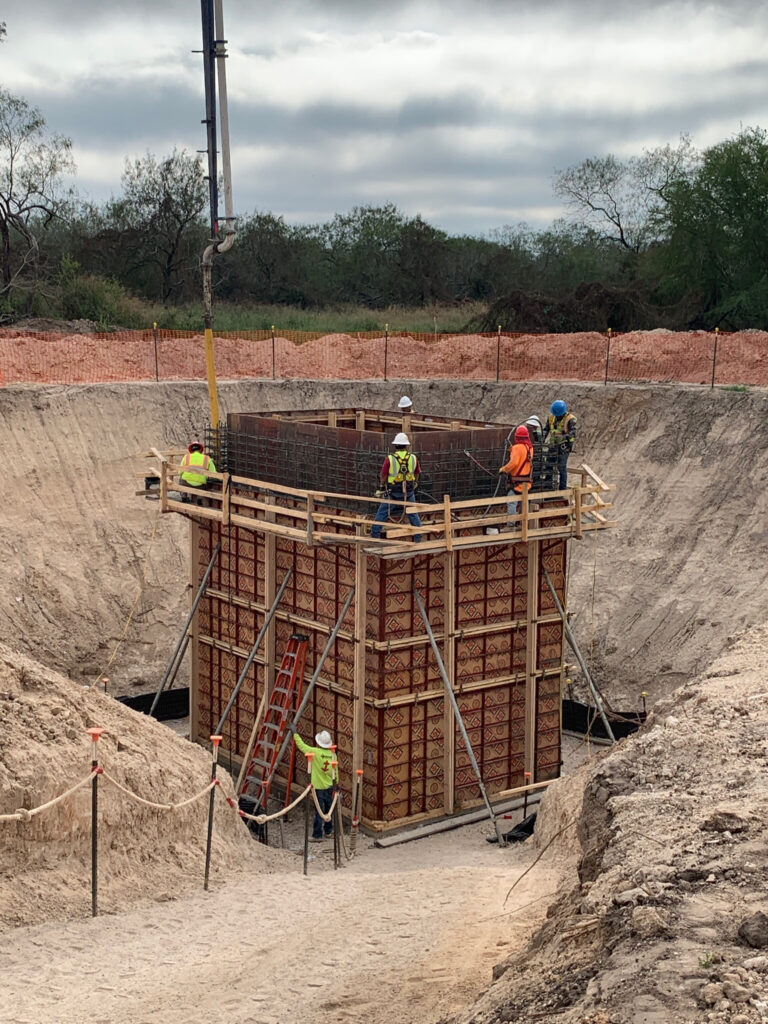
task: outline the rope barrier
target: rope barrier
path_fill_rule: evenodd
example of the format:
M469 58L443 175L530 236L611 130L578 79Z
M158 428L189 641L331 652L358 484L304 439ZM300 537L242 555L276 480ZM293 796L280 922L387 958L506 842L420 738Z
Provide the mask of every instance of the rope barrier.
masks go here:
M0 815L0 821L20 821L27 822L37 815L61 802L86 785L92 783L95 773L93 770L89 775L58 796L47 802L33 809L19 808L14 813Z
M102 772L103 778L108 781L131 799L140 804L156 809L166 811L179 809L189 805L200 799L209 793L212 788L217 784L217 780L212 780L203 790L184 800L177 803L159 803L145 799L127 788L106 772Z
M279 818L283 816L300 804L312 788L310 783L306 788L291 804L279 811L271 815L263 814L252 815L236 807L234 800L230 804L244 820L253 821L260 825Z
M310 787L318 816L326 823L330 822L332 818L334 810L338 801L339 794L337 790L334 796L331 806L327 815L323 813L318 801L314 787Z

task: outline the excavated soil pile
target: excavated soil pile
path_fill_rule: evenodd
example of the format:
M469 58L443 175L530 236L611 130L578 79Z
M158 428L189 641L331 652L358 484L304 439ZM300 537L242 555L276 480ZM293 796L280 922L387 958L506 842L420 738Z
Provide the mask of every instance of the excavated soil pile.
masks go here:
M100 765L125 787L156 803L179 802L203 789L210 779L210 756L161 725L96 692L88 691L0 644L0 815L46 803L89 774L92 747L85 728L98 725L106 729L98 745ZM120 911L142 900L167 900L202 885L207 818L208 796L180 810L160 811L135 803L104 779L99 787L99 905L104 912ZM58 805L26 822L0 822L0 927L90 914L91 789L88 785ZM217 881L246 870L251 874L274 870L285 856L256 844L219 792L216 798L211 876ZM222 792L232 796L232 786L225 775Z
M768 1018L768 851L765 844L768 810L768 627L749 631L701 677L657 704L645 728L597 762L558 814L550 817L548 838L570 820L579 845L578 875L569 877L528 949L498 965L494 984L471 1011L457 1018L455 1024L492 1024L536 1019L544 1024L672 1024L697 1021L755 1024Z
M269 337L217 337L215 341L217 370L220 378L250 378L363 380L387 378L505 380L555 380L612 381L673 381L708 384L714 371L716 384L768 385L768 333L755 330L717 336L703 331L674 332L660 329L614 335L609 342L605 334L594 331L530 334L515 337L475 334L362 337L346 333L309 334ZM0 383L79 383L144 380L199 380L206 377L203 336L160 336L156 345L151 331L129 331L107 334L53 333L17 329L0 332Z

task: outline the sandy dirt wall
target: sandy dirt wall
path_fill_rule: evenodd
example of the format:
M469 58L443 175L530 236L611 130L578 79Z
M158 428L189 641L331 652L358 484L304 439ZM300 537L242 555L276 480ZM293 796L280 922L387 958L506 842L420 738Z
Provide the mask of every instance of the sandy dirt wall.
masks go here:
M768 629L763 625L745 633L698 678L657 703L645 727L566 781L557 797L565 813L550 814L545 833L564 819L579 849L578 876L565 874L546 920L529 947L496 967L496 981L471 1011L458 1017L452 1024L496 1024L537 1019L544 1024L678 1024L701 1021L758 1024L768 1015L768 902L766 895L768 860L764 836L768 815L768 691Z
M583 459L616 487L618 529L598 538L596 556L591 537L573 545L570 605L573 629L588 652L592 645L598 677L617 703L636 702L640 689L664 693L707 664L733 630L768 617L768 498L763 484L768 476L768 394L699 388L450 382L340 383L296 381L223 384L220 389L223 409L233 411L361 405L393 409L403 391L412 395L419 411L517 423L533 412L543 415L555 395L565 397L580 418L580 435L572 465ZM134 497L136 464L127 457L151 444L180 444L206 422L207 400L205 385L180 383L3 389L0 393L0 415L5 443L7 496L0 539L5 585L0 592L0 632L10 644L81 680L98 671L107 658L131 608L158 506ZM125 646L109 673L116 690L153 689L184 620L187 574L187 531L178 516L161 517L149 562L147 586ZM596 565L594 614L592 608L593 569Z

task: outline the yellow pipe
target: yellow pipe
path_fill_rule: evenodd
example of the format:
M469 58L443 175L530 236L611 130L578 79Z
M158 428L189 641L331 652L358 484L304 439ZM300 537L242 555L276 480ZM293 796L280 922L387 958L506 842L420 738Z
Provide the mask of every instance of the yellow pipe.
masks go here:
M211 419L211 426L213 430L217 430L219 423L219 411L214 356L214 346L213 333L211 327L205 327L205 345L206 367Z

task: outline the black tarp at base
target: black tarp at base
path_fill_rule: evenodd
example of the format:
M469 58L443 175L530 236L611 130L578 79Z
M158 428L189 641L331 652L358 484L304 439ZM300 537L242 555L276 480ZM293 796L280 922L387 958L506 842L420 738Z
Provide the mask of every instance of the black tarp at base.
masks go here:
M154 717L160 721L165 721L186 718L190 714L189 697L189 687L184 687L165 691L161 695ZM132 696L118 697L119 702L141 713L149 715L155 696L154 692Z

